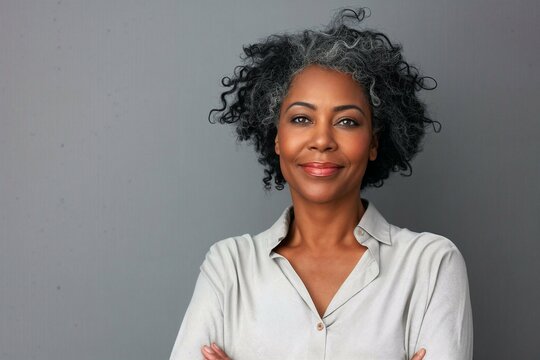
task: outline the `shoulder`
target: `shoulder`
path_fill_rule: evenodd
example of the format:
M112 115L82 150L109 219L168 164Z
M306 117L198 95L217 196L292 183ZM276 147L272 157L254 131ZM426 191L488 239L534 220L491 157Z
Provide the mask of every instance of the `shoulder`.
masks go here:
M244 234L223 239L216 242L210 246L206 254L203 262L200 268L202 273L212 280L217 285L226 283L236 278L239 273L244 273L253 261L258 247L260 247L250 234Z
M250 234L242 234L244 235L235 236L220 240L211 245L206 254L204 262L214 264L236 262L252 250L254 246L253 240Z
M445 236L430 232L417 232L404 228L400 228L391 224L390 229L392 240L392 247L396 255L407 257L410 261L411 265L420 270L435 273L442 267L451 268L457 272L466 274L466 265L465 260L461 252L454 242Z
M401 228L394 225L390 225L390 230L392 242L392 245L398 248L411 248L416 251L434 255L437 254L442 254L450 252L459 252L458 248L454 242L445 236L430 232L416 232L405 228Z
M217 241L209 247L204 260L201 266L201 272L210 277L214 278L223 285L228 284L235 283L240 279L246 277L255 272L261 267L269 264L269 241L276 237L276 228L279 228L284 222L283 218L287 215L289 208L287 208L273 226L261 232L254 235L247 233L240 235L230 237Z
M461 252L453 241L444 236L430 232L415 232L408 229L391 226L393 234L393 248L395 245L395 256L404 262L396 261L397 263L408 264L402 269L404 273L411 274L415 280L417 285L427 290L428 296L431 296L436 287L443 292L451 292L453 288L464 292L468 286L468 279L466 262Z
M365 213L361 220L360 225L373 237L381 243L389 246L383 246L381 251L393 261L400 257L406 256L407 264L419 257L430 257L450 252L459 252L456 245L447 237L430 232L418 232L389 223L373 204L374 203L370 202Z

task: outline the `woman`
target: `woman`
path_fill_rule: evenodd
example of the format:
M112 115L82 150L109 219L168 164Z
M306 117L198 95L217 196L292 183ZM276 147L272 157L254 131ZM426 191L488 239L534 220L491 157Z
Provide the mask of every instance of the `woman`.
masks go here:
M461 253L449 239L429 232L418 233L389 224L370 201L360 197L360 191L369 186L381 186L391 171L411 170L410 161L419 150L426 126L437 124L426 116L424 106L417 97L416 92L427 87L417 70L403 60L400 46L390 42L385 35L368 30L358 31L345 22L364 19L365 10L341 10L324 31L307 30L296 34L272 35L263 42L245 47L245 64L237 68L233 78L224 78L223 85L231 88L220 96L224 107L217 109L219 122L235 124L239 139L252 141L265 168L265 188L270 189L273 181L279 191L288 183L293 203L269 229L255 236L245 234L216 242L208 251L171 355L171 359L385 359L472 359L473 327L466 267Z

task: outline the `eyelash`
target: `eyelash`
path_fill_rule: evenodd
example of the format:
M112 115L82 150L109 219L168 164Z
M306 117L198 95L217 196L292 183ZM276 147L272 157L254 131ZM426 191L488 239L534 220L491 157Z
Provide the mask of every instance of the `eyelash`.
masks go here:
M346 119L342 119L338 122L341 123L343 121L349 121L350 123L350 125L345 125L348 127L355 127L359 125L359 123L358 122L354 120L349 118L344 118Z
M304 116L298 116L291 119L292 124L293 123L301 125L305 125L307 123L303 122L299 122L295 120L302 119L310 120L306 117Z
M359 126L359 123L355 120L349 118L346 118L339 120L338 124L344 121L348 121L350 122L349 125L343 125L346 127L354 127ZM298 116L291 119L291 122L300 125L305 125L308 123L304 122L298 122L295 120L299 119L303 119L310 120L305 116Z

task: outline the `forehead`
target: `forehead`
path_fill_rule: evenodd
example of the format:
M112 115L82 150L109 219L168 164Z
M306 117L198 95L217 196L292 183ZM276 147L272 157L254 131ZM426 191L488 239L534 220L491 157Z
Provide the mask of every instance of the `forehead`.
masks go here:
M318 65L310 65L294 76L283 102L292 102L300 100L307 101L311 99L313 101L355 103L355 104L367 106L367 97L363 88L358 82L354 80L351 74L345 73Z

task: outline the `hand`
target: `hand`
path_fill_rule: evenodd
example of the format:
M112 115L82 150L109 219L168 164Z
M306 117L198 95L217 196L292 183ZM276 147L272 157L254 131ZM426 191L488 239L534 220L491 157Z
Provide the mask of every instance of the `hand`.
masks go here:
M204 356L204 360L231 360L226 353L222 350L214 343L212 343L211 346L206 346L206 345L201 348L201 352Z
M417 352L415 353L411 359L412 360L422 360L424 357L426 353L426 349L422 348Z
M213 342L210 347L205 345L201 350L205 360L231 360L226 353L222 350ZM415 353L411 360L422 360L426 353L426 349L422 348L416 353Z

